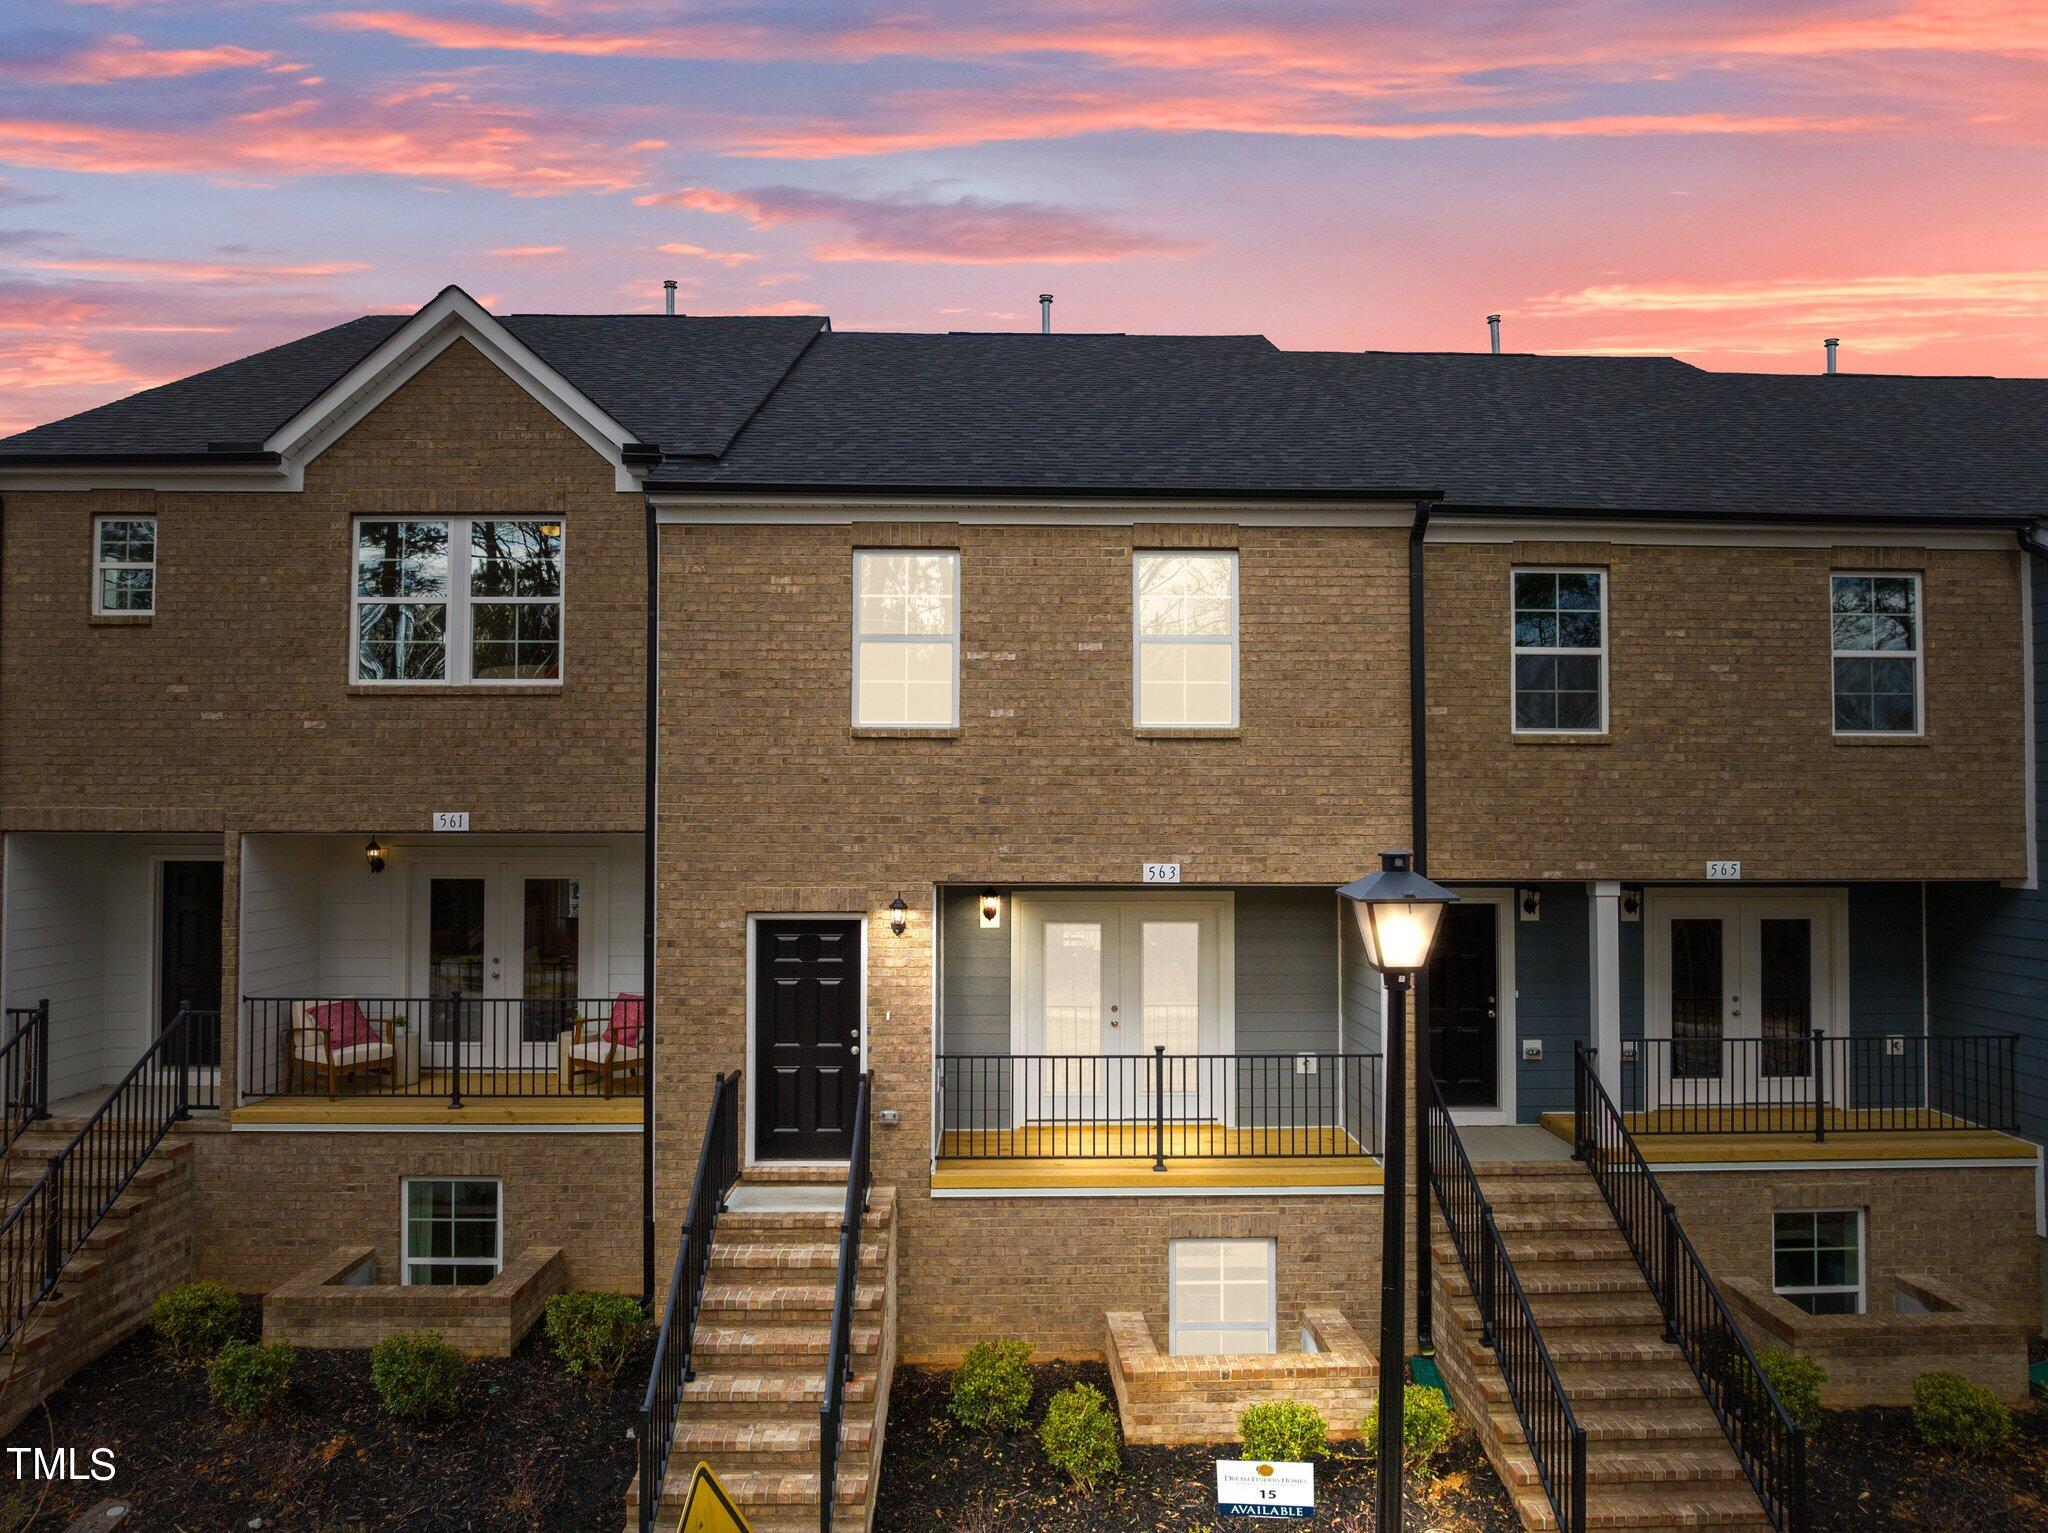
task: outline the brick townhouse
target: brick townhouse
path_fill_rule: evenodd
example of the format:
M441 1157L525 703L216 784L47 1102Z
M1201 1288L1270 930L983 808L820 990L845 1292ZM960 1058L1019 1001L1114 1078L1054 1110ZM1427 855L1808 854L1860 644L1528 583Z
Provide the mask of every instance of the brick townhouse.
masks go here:
M666 1292L686 1214L712 1160L740 1168L708 1258L681 1265L701 1378L681 1391L674 1440L731 1467L770 1520L869 1504L892 1358L943 1360L998 1334L1059 1354L1112 1354L1128 1432L1169 1435L1199 1414L1205 1357L1335 1372L1377 1322L1386 992L1337 888L1400 846L1456 894L1415 995L1435 1348L1533 1519L1569 1516L1517 1398L1496 1389L1458 1189L1471 1177L1528 1280L1568 1389L1626 1353L1648 1399L1689 1398L1661 1438L1719 1452L1661 1463L1616 1409L1595 1436L1618 1525L1674 1480L1741 1527L1777 1494L1664 1342L1646 1254L1586 1136L1611 1121L1754 1340L1825 1353L1846 1397L1895 1391L1884 1356L1960 1348L2007 1393L2038 1305L2041 958L2032 649L2048 385L1988 380L1712 375L1671 360L1285 352L1258 336L881 335L804 319L491 315L454 288L413 316L373 316L0 443L0 827L6 831L0 989L23 1018L45 998L52 1109L86 1112L178 1015L210 1110L191 1115L196 1268L253 1290L339 1245L366 1246L403 1282L470 1282L529 1246L561 1247L575 1283ZM862 1264L847 1432L815 1463L834 1267ZM743 1335L745 1253L773 1243L816 1277ZM739 1398L783 1404L809 1480L729 1428ZM850 1155L871 1177L874 1242L835 1247Z

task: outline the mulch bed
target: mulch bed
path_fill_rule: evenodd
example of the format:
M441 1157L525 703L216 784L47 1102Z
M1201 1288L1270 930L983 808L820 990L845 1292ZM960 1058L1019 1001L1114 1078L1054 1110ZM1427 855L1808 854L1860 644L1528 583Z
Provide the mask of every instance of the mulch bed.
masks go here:
M2026 1533L2048 1529L2048 1406L2037 1403L2015 1410L2015 1433L2001 1449L1980 1460L1966 1460L1921 1445L1908 1408L1879 1407L1827 1412L1808 1443L1809 1501L1817 1533Z
M903 1367L897 1370L892 1391L876 1521L876 1533L1080 1533L1157 1533L1216 1529L1214 1460L1237 1455L1236 1445L1181 1447L1125 1446L1123 1472L1084 1496L1047 1464L1033 1432L985 1434L961 1428L946 1412L949 1376L945 1371ZM1408 1527L1445 1533L1519 1533L1519 1520L1471 1434L1466 1431L1452 1448L1445 1472L1429 1494L1407 1489ZM1334 1457L1317 1467L1317 1515L1285 1526L1367 1533L1374 1525L1375 1470L1360 1458L1356 1443L1333 1444ZM1095 1363L1035 1365L1034 1412L1060 1388L1083 1381L1110 1395L1107 1369Z
M537 1328L516 1356L472 1361L456 1419L420 1427L393 1422L383 1414L370 1380L368 1351L301 1350L294 1362L286 1411L273 1418L245 1425L232 1422L211 1403L203 1369L167 1361L146 1328L81 1373L11 1434L0 1447L74 1447L83 1465L94 1448L113 1448L117 1470L112 1484L55 1483L31 1519L41 1485L13 1480L13 1457L0 1458L0 1531L57 1529L112 1494L135 1508L121 1533L274 1529L289 1533L351 1533L357 1529L461 1533L502 1529L512 1533L617 1533L624 1520L624 1495L637 1463L631 1438L654 1342L650 1331L611 1385L567 1377ZM253 1305L246 1325L252 1340L259 1328Z

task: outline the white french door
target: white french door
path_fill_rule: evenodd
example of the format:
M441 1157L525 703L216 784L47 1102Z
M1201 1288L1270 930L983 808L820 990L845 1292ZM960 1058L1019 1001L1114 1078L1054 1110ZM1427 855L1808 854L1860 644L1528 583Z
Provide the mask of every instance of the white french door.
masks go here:
M577 859L435 860L416 869L414 894L413 993L430 999L422 1038L424 1063L446 1067L553 1071L559 1036L573 1025L577 999L599 993L593 923L586 918L586 898L594 888L593 868Z
M1148 1122L1159 1107L1153 1056L1162 1047L1171 1058L1164 1081L1166 1112L1176 1121L1215 1118L1228 1107L1227 1066L1187 1058L1229 1052L1230 900L1211 896L1073 900L1024 896L1016 900L1013 934L1013 1053L1022 1056L1015 1078L1020 1122Z
M1711 1107L1811 1101L1815 1061L1810 1036L1840 1031L1842 1003L1837 970L1846 928L1840 897L1822 895L1660 896L1653 903L1645 1023L1650 1046L1646 1074L1646 1105L1653 1107Z

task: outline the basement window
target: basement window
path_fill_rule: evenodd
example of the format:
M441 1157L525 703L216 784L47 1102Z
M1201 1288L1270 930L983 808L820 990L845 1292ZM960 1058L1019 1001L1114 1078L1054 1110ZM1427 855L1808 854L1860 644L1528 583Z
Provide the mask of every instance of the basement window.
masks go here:
M1277 1350L1276 1283L1276 1242L1269 1239L1183 1239L1170 1242L1169 1345L1175 1356L1271 1354Z
M358 683L558 684L562 676L564 607L564 526L559 520L442 519L438 520L361 519L355 524L353 680Z
M1773 1289L1793 1305L1814 1315L1853 1315L1863 1313L1865 1300L1862 1209L1775 1213L1773 1235Z
M404 1283L409 1286L479 1285L490 1282L502 1268L502 1224L501 1183L494 1179L407 1178L403 1184L404 1222Z
M154 517L99 517L94 521L94 577L93 612L100 615L149 615L153 613L157 523Z

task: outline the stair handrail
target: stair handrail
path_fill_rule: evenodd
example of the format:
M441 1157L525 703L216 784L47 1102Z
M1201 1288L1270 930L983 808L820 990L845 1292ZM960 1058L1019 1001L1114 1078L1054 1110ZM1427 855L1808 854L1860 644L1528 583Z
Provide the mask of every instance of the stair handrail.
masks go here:
M48 1057L49 1001L45 998L32 1007L5 1010L6 1036L0 1047L0 1113L4 1113L4 1126L0 1126L0 1154L4 1154L30 1125L48 1117Z
M642 1533L652 1533L659 1508L683 1384L693 1377L694 1334L717 1219L740 1172L740 1071L716 1075L709 1112L638 1423L638 1526Z
M1480 1313L1482 1343L1494 1351L1518 1421L1559 1526L1566 1533L1584 1533L1586 1525L1587 1435L1569 1400L1520 1279L1434 1074L1422 1067L1426 1097L1421 1148L1430 1185Z
M845 1386L853 1372L851 1337L863 1219L869 1203L870 1187L869 1125L872 1076L864 1070L858 1080L849 1155L847 1191L843 1210L834 1306L820 1414L820 1470L819 1489L821 1533L832 1533L839 1443L843 1419Z
M1682 1226L1678 1215L1597 1073L1595 1053L1579 1042L1575 1045L1574 1156L1588 1166L1663 1315L1666 1338L1680 1349L1774 1528L1781 1533L1809 1533L1804 1429L1794 1422Z
M173 1126L189 1117L194 1103L190 1073L195 1041L209 1023L217 1030L220 1013L181 1006L171 1022L164 1027L0 1222L0 1347L10 1342L37 1307L56 1290L63 1272Z

